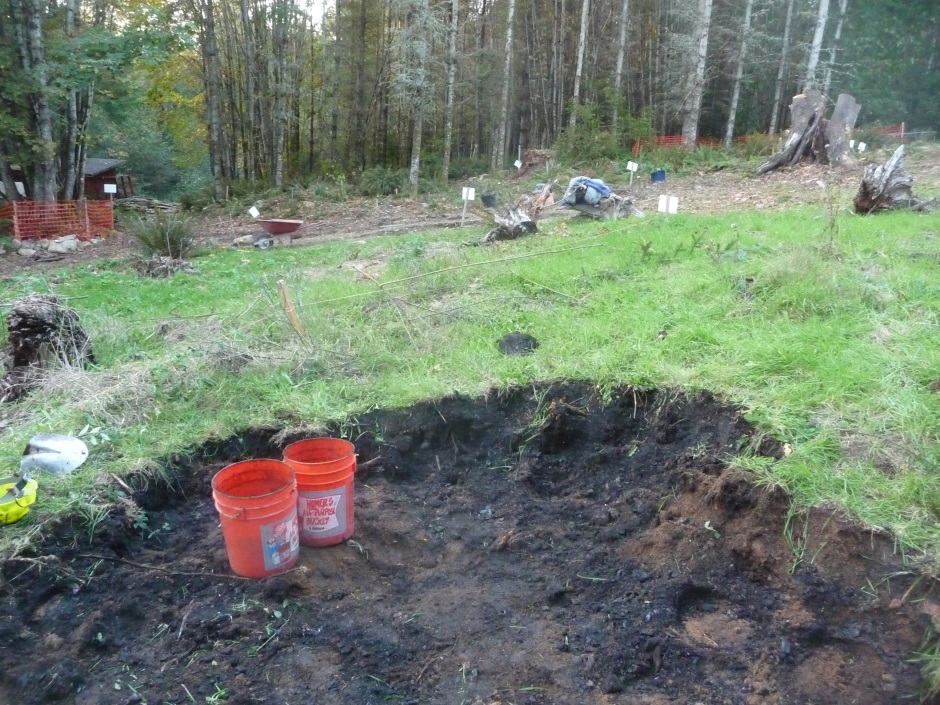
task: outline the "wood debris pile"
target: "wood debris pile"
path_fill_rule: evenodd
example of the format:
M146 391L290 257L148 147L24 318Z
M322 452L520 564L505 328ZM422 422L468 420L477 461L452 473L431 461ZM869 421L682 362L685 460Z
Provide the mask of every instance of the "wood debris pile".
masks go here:
M95 362L89 338L79 322L78 314L54 296L42 294L32 294L14 302L7 317L8 342L3 359L6 374L0 381L0 403L20 399L37 381L40 372L57 364L76 366L82 366L87 362Z

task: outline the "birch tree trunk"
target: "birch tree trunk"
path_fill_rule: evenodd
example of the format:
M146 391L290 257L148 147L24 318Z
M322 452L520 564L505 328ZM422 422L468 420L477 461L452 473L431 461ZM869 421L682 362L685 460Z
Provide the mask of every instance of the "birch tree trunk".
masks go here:
M336 168L338 159L339 106L340 74L340 57L341 1L335 0L334 30L335 34L335 40L333 44L333 74L332 79L330 145L330 156L334 168Z
M66 118L66 123L60 155L60 176L63 182L62 198L67 200L75 198L75 192L76 180L83 171L83 164L76 164L76 147L78 128L78 104L79 96L77 90L69 90L67 95ZM66 0L65 31L67 37L74 38L75 34L77 7L77 0Z
M836 26L834 35L824 76L823 89L823 93L828 94L830 89L833 69L837 52L839 48L842 30L846 13L848 0L840 0L839 5L839 17ZM928 72L930 71L930 67L928 67Z
M737 109L739 101L743 77L745 60L751 24L753 0L747 0L742 28L741 45L735 75L724 142L725 147L730 147L733 138Z
M445 124L444 147L442 162L442 177L445 184L448 183L451 159L453 130L454 94L457 63L457 42L459 11L459 0L451 0L451 20L448 32L448 49L445 109Z
M574 128L576 126L577 114L577 107L579 103L580 93L580 85L583 71L584 55L586 50L587 28L589 19L590 5L590 0L582 0L581 24L578 49L578 55L574 83L572 109L569 122L570 127Z
M248 180L253 181L258 177L256 117L256 64L254 31L249 18L248 4L247 0L240 0L240 7L243 37L243 48L246 66L245 73L245 104L243 116L247 138L243 142L244 160Z
M505 166L506 161L509 100L509 93L513 53L513 29L516 0L509 0L505 54L501 103L498 143L495 162L492 166L494 170Z
M713 0L700 0L699 7L699 15L696 30L697 43L698 47L695 57L695 62L689 81L686 100L686 107L682 130L683 141L689 149L695 149L698 132L698 127L704 88L704 77L707 57L708 41Z
M782 45L781 56L776 80L774 98L768 134L775 134L778 124L780 108L782 100L783 86L787 66L790 44L790 35L794 10L795 0L787 0L787 8Z
M810 51L807 62L806 76L803 85L803 90L811 89L816 87L816 72L825 31L825 27L828 19L829 0L820 0L816 24Z
M199 0L197 8L200 25L202 50L204 63L208 133L208 147L211 172L213 177L215 199L221 201L225 199L224 173L221 149L222 131L221 92L221 79L215 25L213 0Z
M273 179L275 188L283 187L284 155L285 138L287 125L287 85L288 81L287 60L286 54L288 50L286 26L287 22L287 11L286 2L279 2L272 7L272 55L273 64L274 100Z
M626 51L629 25L629 0L623 0L620 22L620 29L614 88L615 90L615 98L613 106L612 127L615 134L618 132L619 113L620 103L622 96L623 76L624 60Z

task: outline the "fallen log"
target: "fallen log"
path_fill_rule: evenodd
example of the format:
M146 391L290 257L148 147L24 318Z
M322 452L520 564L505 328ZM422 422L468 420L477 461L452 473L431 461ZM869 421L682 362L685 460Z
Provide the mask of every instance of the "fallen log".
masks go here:
M95 362L89 338L80 323L76 312L51 295L32 294L14 302L7 318L8 341L2 362L7 372L0 382L0 402L12 401L21 398L34 386L41 371L58 364L82 366L87 362Z
M896 150L890 159L883 165L868 165L864 172L859 190L853 202L856 213L867 215L878 211L906 209L922 212L932 210L935 203L918 197L912 193L913 179L904 169L904 147L902 143Z

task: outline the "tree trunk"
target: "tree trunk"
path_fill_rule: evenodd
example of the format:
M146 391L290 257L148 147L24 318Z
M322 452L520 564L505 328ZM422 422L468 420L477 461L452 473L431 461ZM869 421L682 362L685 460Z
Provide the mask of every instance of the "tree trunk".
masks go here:
M34 132L40 143L39 153L33 162L32 189L31 197L39 201L55 201L57 193L56 164L55 146L53 141L52 114L48 93L48 69L45 59L42 26L42 0L10 0L10 5L21 68L33 77L35 91L29 96Z
M287 53L287 16L288 10L286 2L282 1L272 5L272 34L273 44L272 49L274 65L274 86L275 94L274 99L273 180L275 188L282 188L283 183L285 138L287 126L287 84L288 80Z
M499 129L498 144L495 162L492 166L494 170L503 168L506 163L507 141L507 125L509 113L509 89L512 76L513 40L513 29L516 0L509 0L505 53Z
M66 118L66 124L60 152L60 164L59 175L63 185L61 197L66 200L75 199L76 181L83 172L83 165L76 163L76 147L78 128L78 104L79 96L77 90L69 90L67 95ZM74 39L77 8L77 0L66 0L65 31L67 37Z
M201 0L199 7L201 15L203 56L206 75L205 79L208 129L208 143L210 163L214 184L214 194L217 201L225 200L224 173L222 154L222 143L221 80L214 17L214 9L213 0Z
M451 19L448 32L448 48L446 94L445 103L445 123L444 148L442 162L442 178L445 185L449 180L452 146L453 130L454 96L457 62L457 42L459 11L459 0L451 0Z
M777 128L780 110L783 94L783 86L788 60L790 40L790 36L795 0L787 0L787 8L782 45L781 56L775 86L774 98L769 129L769 134L774 134Z
M830 89L833 69L834 68L836 55L839 48L842 30L846 13L848 0L839 0L839 16L834 35L824 76L823 91L827 95Z
M340 75L341 37L340 33L341 27L341 0L335 0L335 8L334 27L335 39L333 45L333 66L331 106L330 151L330 156L334 168L336 168L338 159L339 105Z
M806 76L802 86L804 91L816 87L816 73L826 25L828 18L829 0L820 0L816 24L810 51L807 62Z
M590 14L590 0L582 0L581 24L578 48L578 54L573 92L572 109L569 122L570 127L574 128L576 126L577 114L577 108L579 104L581 79L583 70L584 56L586 49L587 31Z
M713 0L700 0L698 21L696 29L697 51L688 86L686 107L682 130L683 141L689 149L695 149L704 88L704 77L706 64L709 32Z
M243 118L246 137L243 144L246 177L253 182L258 176L256 110L256 73L257 69L254 32L249 16L247 0L240 0L240 7L243 37L243 47L246 67L245 72L245 105Z
M624 62L627 44L629 25L629 0L623 0L620 22L620 28L617 59L615 76L613 112L612 119L612 129L616 135L618 131L619 111L622 98L623 74Z
M750 31L753 0L747 0L742 29L741 45L735 75L724 142L725 147L730 147L733 139L736 116L743 78L745 59Z

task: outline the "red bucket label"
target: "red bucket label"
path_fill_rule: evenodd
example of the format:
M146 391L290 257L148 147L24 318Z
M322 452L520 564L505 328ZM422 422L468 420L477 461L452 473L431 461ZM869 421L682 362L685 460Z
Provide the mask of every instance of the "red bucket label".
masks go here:
M344 534L347 527L347 493L349 489L349 484L334 489L319 491L300 491L298 504L300 514L298 522L301 534L306 539L324 539Z
M296 508L290 515L278 521L261 526L261 537L263 546L265 570L274 570L283 566L298 556L299 552L299 539L297 513Z

